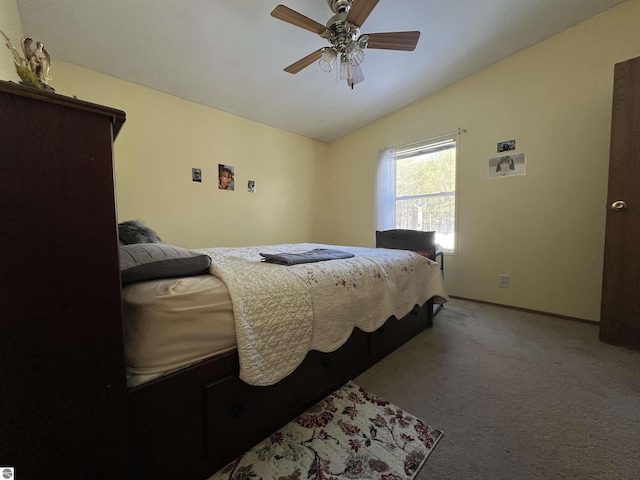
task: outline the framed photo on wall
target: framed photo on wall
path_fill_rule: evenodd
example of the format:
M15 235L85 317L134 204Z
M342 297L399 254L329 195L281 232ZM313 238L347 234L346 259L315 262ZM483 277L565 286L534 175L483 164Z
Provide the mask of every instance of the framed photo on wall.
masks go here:
M229 165L219 164L218 168L219 172L219 181L218 188L222 190L234 190L234 167Z
M525 175L526 173L525 153L518 153L520 154L506 155L489 159L488 170L488 178L500 178L510 176Z
M497 145L497 153L507 152L508 151L512 151L516 149L516 143L515 139L501 142L500 141Z

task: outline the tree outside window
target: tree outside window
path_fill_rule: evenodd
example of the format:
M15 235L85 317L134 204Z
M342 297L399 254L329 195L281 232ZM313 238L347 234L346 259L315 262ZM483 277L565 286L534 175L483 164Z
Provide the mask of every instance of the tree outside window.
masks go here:
M378 191L378 196L382 195L387 208L393 208L388 218L391 223L395 217L395 225L378 225L378 230L393 228L436 232L435 239L440 248L446 252L454 253L456 248L456 188L457 144L456 137L420 145L410 149L392 151L393 168L379 169L379 175L395 175L395 184L385 191ZM382 207L378 198L378 208Z

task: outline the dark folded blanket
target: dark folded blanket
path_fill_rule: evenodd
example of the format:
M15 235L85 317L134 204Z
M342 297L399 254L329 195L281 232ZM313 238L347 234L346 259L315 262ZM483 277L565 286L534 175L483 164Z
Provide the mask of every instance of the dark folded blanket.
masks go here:
M342 259L354 257L354 255L350 253L338 250L330 249L315 249L302 253L295 253L267 254L260 253L264 262L272 263L286 266L307 263L338 259Z

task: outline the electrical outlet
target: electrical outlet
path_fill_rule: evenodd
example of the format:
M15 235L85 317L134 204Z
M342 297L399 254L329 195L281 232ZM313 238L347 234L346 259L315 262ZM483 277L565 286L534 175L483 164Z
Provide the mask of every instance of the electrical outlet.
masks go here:
M508 288L509 286L509 275L502 274L498 274L498 287L501 288Z

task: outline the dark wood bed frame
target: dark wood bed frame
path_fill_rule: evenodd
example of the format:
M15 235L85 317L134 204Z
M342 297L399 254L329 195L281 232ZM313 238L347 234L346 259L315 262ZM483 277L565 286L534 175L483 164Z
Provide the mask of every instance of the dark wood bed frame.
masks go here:
M374 334L355 330L345 345L333 353L310 352L295 373L270 387L252 387L239 380L237 353L228 353L135 388L127 389L121 314L121 293L112 157L113 141L125 120L125 112L0 80L0 245L4 251L0 257L0 337L3 341L0 370L0 466L14 467L16 478L78 479L203 480L233 459L430 325L433 313L430 303L417 307L402 320L390 319Z
M247 450L348 381L353 379L431 324L432 320L432 306L430 301L421 307L416 306L413 311L402 319L391 318L376 332L366 333L356 328L347 342L339 349L330 353L311 351L300 366L290 375L275 385L264 387L249 386L238 378L239 365L236 351L208 360L176 373L129 390L128 395L133 476L136 480L183 479L205 479Z

